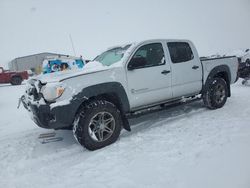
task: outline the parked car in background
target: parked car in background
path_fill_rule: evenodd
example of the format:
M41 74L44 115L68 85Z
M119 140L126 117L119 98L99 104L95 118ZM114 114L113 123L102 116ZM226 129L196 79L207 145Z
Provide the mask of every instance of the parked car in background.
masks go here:
M243 79L242 82L243 86L244 85L249 82L248 81L250 78L250 53L249 49L245 51L246 53L241 57L243 58L239 58L240 64L239 62L238 76Z
M240 58L242 63L245 63L250 64L250 49L246 49L245 51Z
M47 57L43 62L43 74L51 73L56 72L62 71L75 69L79 69L83 68L86 63L82 58L78 58L70 56L50 56L52 57Z
M223 57L226 56L236 56L238 60L238 70L237 77L240 78L245 79L241 82L244 84L246 80L250 78L250 50L248 49L244 50L240 49L236 50L234 50L224 55Z
M249 64L250 64L250 49L243 50L241 49L237 49L239 50L234 50L224 55L225 56L236 56L238 59L239 64L240 62L239 66L241 67L244 67L246 63Z
M127 118L133 116L136 112L144 110L149 110L153 107L178 102L184 98L202 98L206 107L210 109L217 109L223 107L227 100L231 95L230 85L236 81L238 65L237 58L234 56L217 58L206 58L200 59L197 51L193 43L188 40L163 40L149 40L117 47L108 50L97 56L94 62L90 62L82 71L74 71L55 75L51 77L44 75L36 79L31 79L27 84L27 89L25 93L21 98L24 106L33 116L33 121L40 127L51 129L73 129L73 135L80 144L90 150L95 150L106 146L115 142L118 138L122 128L130 131L130 126Z
M245 84L246 82L250 77L250 50L248 49L244 50L236 50L230 53L230 55L235 55L238 59L239 66L238 71L238 77L243 79L242 84Z
M13 85L19 85L23 82L21 81L28 79L29 75L28 77L28 72L26 71L18 72L6 70L3 69L3 67L0 67L0 83L11 83Z

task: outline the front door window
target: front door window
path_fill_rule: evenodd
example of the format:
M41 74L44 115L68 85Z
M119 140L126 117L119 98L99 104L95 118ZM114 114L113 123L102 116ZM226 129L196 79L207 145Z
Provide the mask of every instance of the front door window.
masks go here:
M165 61L163 48L161 43L151 43L153 44L148 44L141 47L137 50L130 62L128 66L129 67L135 67L132 65L134 62L143 61L143 63L137 64L139 65L135 68L141 68L148 67L157 66L165 64Z

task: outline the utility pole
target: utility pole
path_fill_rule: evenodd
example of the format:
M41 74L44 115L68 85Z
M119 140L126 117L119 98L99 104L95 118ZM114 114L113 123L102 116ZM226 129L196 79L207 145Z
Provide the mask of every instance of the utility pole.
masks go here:
M73 42L71 35L70 33L69 35L70 39L73 51L75 56L76 56L76 54Z

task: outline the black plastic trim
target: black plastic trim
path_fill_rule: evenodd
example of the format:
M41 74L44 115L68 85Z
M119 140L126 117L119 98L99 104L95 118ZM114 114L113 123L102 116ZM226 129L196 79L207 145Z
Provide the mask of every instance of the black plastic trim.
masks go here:
M74 109L75 106L71 104L63 106L59 106L52 109L50 107L48 104L44 105L40 105L38 106L33 104L29 104L30 109L33 115L33 119L36 124L40 127L50 129L56 129L67 128L72 126L72 122L74 121L75 115L74 111L76 111L76 109Z
M78 94L73 97L73 100L79 101L79 105L78 107L86 100L92 97L96 97L102 95L115 94L118 98L121 105L122 111L123 112L125 113L130 111L130 107L127 95L125 91L125 90L121 84L122 83L114 82L107 82L109 83L104 83L90 86L85 88Z
M119 101L120 107L121 112L124 117L125 113L129 112L130 108L129 102L125 91L123 87L120 83L116 82L105 83L91 86L84 88L81 92L74 96L68 105L53 107L55 108L51 108L49 104L39 105L33 104L29 102L29 106L32 113L34 122L40 127L44 128L53 129L58 129L67 128L71 127L79 108L82 104L85 101L92 97L96 97L102 95L107 95L111 94L111 96L115 95Z
M214 68L210 71L210 73L207 78L205 85L203 85L202 93L207 90L210 84L213 80L214 78L217 74L225 72L227 77L225 81L227 82L228 89L229 93L228 91L228 97L232 96L231 95L230 85L231 83L231 72L228 66L226 65L221 65L219 66L218 66Z

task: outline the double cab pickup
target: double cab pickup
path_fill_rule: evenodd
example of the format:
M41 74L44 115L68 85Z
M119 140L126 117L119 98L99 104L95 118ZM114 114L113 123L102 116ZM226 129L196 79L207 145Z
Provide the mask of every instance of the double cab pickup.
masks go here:
M200 59L194 44L188 40L173 40L160 39L156 40L149 40L136 43L113 47L96 57L93 61L88 63L83 70L71 71L43 75L28 81L26 92L21 98L24 106L32 115L34 122L41 127L51 129L72 129L74 137L83 146L90 150L95 150L111 144L115 142L119 136L122 128L130 131L130 126L128 120L129 117L136 112L145 109L149 109L154 106L166 104L185 98L199 96L203 100L206 107L210 109L217 109L223 107L227 100L231 95L230 84L234 83L237 79L237 75L238 63L237 58L233 56L220 58L204 58Z

